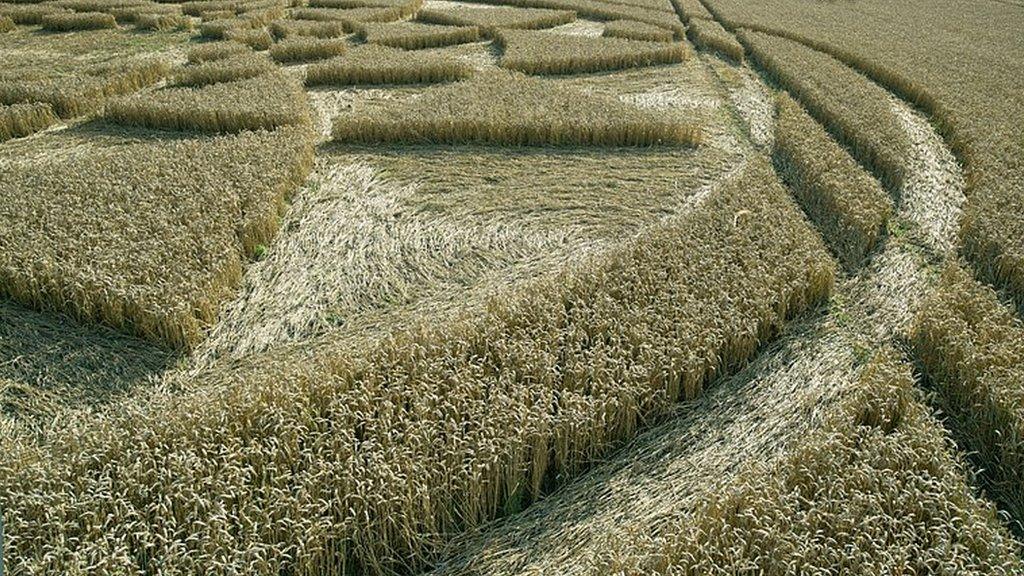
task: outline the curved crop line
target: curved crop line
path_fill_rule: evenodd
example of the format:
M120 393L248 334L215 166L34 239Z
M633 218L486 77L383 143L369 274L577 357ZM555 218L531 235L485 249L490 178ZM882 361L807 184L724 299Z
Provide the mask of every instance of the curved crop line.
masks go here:
M983 198L987 187L981 187L982 171L976 150L976 144L971 141L968 133L945 105L921 85L884 66L823 41L819 41L794 32L753 23L743 23L727 19L705 0L698 0L726 29L734 33L740 28L789 40L832 57L871 80L897 98L924 114L962 169L965 196L970 198L977 194ZM956 235L960 242L959 252L970 264L978 280L999 290L1007 289L1013 298L1018 318L1024 315L1024 283L1020 271L1024 264L1019 256L1014 256L998 235L977 230L977 215L967 208L959 217Z
M449 548L451 552L429 575L556 573L572 576L611 573L606 564L597 567L569 559L596 557L620 540L629 542L632 535L658 533L666 516L694 510L708 485L741 470L742 459L777 457L776 447L806 434L812 427L797 406L836 406L867 372L862 369L859 350L885 347L908 327L935 281L926 258L910 240L898 240L884 245L863 272L837 284L834 314L807 318L758 355L748 367L712 387L689 409L637 436L635 440L549 498L479 534L460 535ZM699 574L684 559L680 573ZM620 519L627 515L631 522L627 528ZM725 447L719 439L731 438ZM750 557L738 554L739 562Z
M920 111L927 116L958 161L964 167L969 189L974 179L971 174L973 151L945 107L930 93L922 87L890 69L828 43L815 40L800 34L764 25L737 22L725 18L705 0L699 0L702 4L724 28L735 34L738 29L745 29L787 39L828 55L863 75Z
M1008 526L1017 534L1021 534L1022 514L1019 477L1020 439L1013 429L1020 422L1012 404L1012 375L999 363L1013 357L1014 336L1005 334L991 335L1002 330L1011 330L1017 316L1000 306L992 291L975 282L973 274L966 280L959 266L950 266L944 273L936 289L916 314L910 337L917 356L940 393L932 403L951 416L951 431L960 449L980 456L974 465L989 493L988 498L1009 514ZM739 24L724 19L704 1L699 1L729 30L745 29L786 39L835 58L925 114L957 162L963 166L967 189L973 188L976 176L972 175L971 148L960 136L944 107L925 90L899 75L828 44L766 26ZM958 339L957 330L970 332L971 336ZM984 334L978 322L993 334Z

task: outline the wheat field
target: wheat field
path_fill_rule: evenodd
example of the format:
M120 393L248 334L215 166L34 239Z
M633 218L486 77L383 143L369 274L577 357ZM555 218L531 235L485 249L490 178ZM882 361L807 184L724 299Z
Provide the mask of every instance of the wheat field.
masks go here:
M1022 199L1024 18L1019 2L712 0L6 0L0 7L0 573L6 575L503 576L1024 574L1024 206Z

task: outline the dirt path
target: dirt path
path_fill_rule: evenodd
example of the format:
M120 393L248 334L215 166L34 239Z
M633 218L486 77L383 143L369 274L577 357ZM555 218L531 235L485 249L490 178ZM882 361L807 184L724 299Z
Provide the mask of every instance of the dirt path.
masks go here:
M459 539L451 548L452 555L431 574L598 574L596 559L635 530L657 534L659 524L671 515L690 512L702 496L723 488L753 461L769 462L784 455L789 446L820 423L830 408L856 381L862 364L874 349L905 336L915 312L937 276L933 263L955 249L955 228L963 198L963 179L959 165L923 116L896 99L892 109L914 143L914 153L906 160L910 176L900 194L895 232L862 272L839 283L830 310L791 325L783 335L742 372L720 383L695 402L679 406L674 417L641 435L618 453L560 491L523 512ZM761 149L770 148L762 128L768 124L766 88L746 84L757 77L739 72L737 88L730 91L737 114L749 124L752 139Z

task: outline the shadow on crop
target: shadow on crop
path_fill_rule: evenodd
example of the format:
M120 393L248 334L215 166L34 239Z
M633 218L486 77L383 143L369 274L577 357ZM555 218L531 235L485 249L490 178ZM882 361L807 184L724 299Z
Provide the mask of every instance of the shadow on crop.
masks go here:
M36 311L7 300L0 300L0 412L25 420L47 420L63 408L98 407L138 387L150 383L178 360L178 354L103 326L81 323L64 314Z

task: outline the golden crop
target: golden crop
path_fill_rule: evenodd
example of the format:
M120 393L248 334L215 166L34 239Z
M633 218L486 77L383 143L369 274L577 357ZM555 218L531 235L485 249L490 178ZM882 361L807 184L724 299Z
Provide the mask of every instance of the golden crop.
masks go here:
M109 14L98 12L54 12L42 15L40 21L42 28L49 31L62 32L80 30L90 30L108 28L113 28L117 26L115 18Z
M366 8L384 8L400 10L402 17L411 17L422 5L424 0L309 0L308 6L312 8L339 8L343 9Z
M329 8L300 8L292 11L292 17L298 20L308 20L322 22L338 22L343 25L345 32L350 33L355 31L358 25L369 22L389 22L403 19L408 11L405 7L380 8L364 8L339 9Z
M244 130L270 130L282 126L309 123L310 114L301 85L290 77L280 73L270 73L253 78L219 83L197 87L168 87L148 93L135 95L111 101L105 107L104 118L110 122L125 125L170 130L191 130L209 132L236 132Z
M235 29L226 29L223 34L223 38L227 40L241 43L249 46L254 50L264 51L269 49L273 43L273 39L268 31L262 28L254 29Z
M38 25L42 23L43 16L47 14L60 13L67 13L67 10L61 9L49 4L0 4L0 15L8 18L17 24L32 25Z
M59 571L80 554L122 551L105 557L112 570L240 571L248 574L378 572L411 569L428 560L450 534L472 527L542 495L546 487L577 472L631 436L644 421L665 413L676 401L698 396L706 382L738 367L789 318L827 298L834 279L834 262L765 162L754 158L744 171L695 208L562 273L494 296L487 305L442 323L397 327L387 338L341 342L314 357L299 350L259 356L229 370L206 370L187 391L132 408L126 403L85 424L69 423L54 433L53 446L75 446L40 461L47 473L32 472L33 456L0 457L0 500L15 523L4 526L15 558L45 557ZM141 514L96 531L79 518L104 518L127 505ZM52 499L64 501L42 523L30 521L32 503Z
M1018 175L1007 175L1004 171L1009 169L1002 158L992 156L987 153L979 153L978 165L985 165L987 170L976 170L968 174L975 177L977 194L971 197L961 222L960 237L963 244L963 252L971 261L980 277L988 281L1007 288L1019 312L1024 313L1024 221L1017 216L1024 213L1024 170ZM1024 159L1024 137L1022 137L1020 157Z
M236 13L237 2L233 0L203 0L199 1L189 1L181 4L182 12L187 15L199 17L206 12L216 11L219 12L225 11L234 14Z
M717 21L697 18L690 22L687 34L688 38L698 47L706 51L717 52L737 62L742 62L744 58L744 48L731 33L727 32Z
M569 74L594 72L681 62L689 56L690 52L684 43L646 42L613 37L600 37L596 38L550 34L542 32L515 30L501 30L495 34L495 42L502 48L501 67L530 74Z
M252 15L255 14L261 14L266 11L282 11L292 5L288 0L239 0L235 7L236 11L240 14Z
M144 383L148 377L167 368L174 362L175 354L152 344L103 326L79 322L68 316L30 309L9 300L0 300L0 355L18 360L0 365L0 401L4 414L0 419L0 435L6 451L18 451L19 447L7 443L16 441L4 425L11 423L10 415L14 414L19 423L39 423L52 422L62 410L72 405L100 408L114 397Z
M959 0L948 8L964 14L958 25L960 30L985 30L984 38L973 42L954 42L945 29L949 15L928 0L908 0L895 5L884 0L863 0L856 5L833 2L745 2L741 0L707 0L707 5L729 29L747 28L782 36L828 54L924 111L965 167L968 191L960 233L964 253L980 277L1008 289L1020 310L1024 310L1024 218L1024 131L1006 128L1024 126L1024 109L1019 104L1019 80L1024 72L1017 7L1004 3L977 5ZM886 14L879 18L863 18L864 13ZM994 53L1004 55L996 64Z
M275 0L248 1L240 0L200 0L181 3L181 11L187 15L200 17L207 13L216 12L226 12L238 15L256 22L255 26L264 26L271 20L283 17L283 12L288 3L283 1Z
M993 290L979 283L959 266L949 265L943 274L939 288L923 306L914 326L912 339L915 351L936 390L938 403L949 420L955 436L973 453L982 471L981 476L986 489L1017 522L1024 520L1024 356L1024 328L1017 317L1001 303Z
M462 7L446 9L425 9L418 12L417 19L422 22L445 25L460 26L476 26L484 37L491 37L501 28L533 29L554 27L574 21L576 17L575 12L563 10L529 9L506 7L489 8Z
M685 33L685 28L676 16L670 10L650 9L637 6L600 0L487 0L487 3L497 5L572 11L578 16L602 21L621 20L631 20L654 25L670 30L674 33L676 39L683 40Z
M214 39L224 39L226 33L230 30L245 30L253 28L253 22L237 17L232 18L220 18L209 20L204 20L200 25L200 35L205 38Z
M887 51L864 54L856 19L832 21L827 16L889 1L832 2L721 0L489 0L491 8L406 0L210 0L160 4L145 0L50 0L37 5L0 4L0 24L101 19L158 31L201 23L198 35L130 29L55 35L19 28L0 38L14 65L0 71L0 405L0 507L11 574L393 575L443 569L451 550L613 456L628 479L644 471L618 451L652 423L695 412L690 401L749 362L796 317L829 302L829 312L794 327L800 345L839 325L849 284L870 283L876 271L930 282L937 257L914 236L890 241L919 268L888 270L885 257L857 270L883 240L894 204L882 186L898 188L918 151L892 111L894 84L934 115L945 134L971 141L972 187L962 250L985 278L997 278L1024 295L1024 205L1018 155L982 146L1019 137L1017 124L966 121L982 100L935 100L907 61L942 68L921 51L890 65ZM887 348L876 356L842 349L852 368L825 394L788 403L811 433L770 436L783 425L759 412L728 412L770 437L719 430L720 418L686 430L760 457L683 502L661 499L651 524L581 506L564 509L592 523L622 522L615 534L587 533L601 574L957 573L969 576L1024 573L1020 551L985 494L1018 520L1024 517L1024 328L1011 311L956 262L917 316L907 347L929 378L929 397L916 391L911 363ZM993 19L983 35L942 27L944 40L931 46L954 71L962 60L991 64L970 80L991 90L987 77L1014 78L1024 46L986 50L1007 23ZM913 26L865 16L868 43L896 46ZM827 38L779 37L760 21L799 26L802 10L814 15ZM933 412L938 409L980 467L981 495ZM733 116L774 127L773 167ZM768 358L799 388L788 340ZM953 0L962 19L1001 13L989 4ZM531 550L489 546L481 554L532 562ZM187 56L188 65L124 58L122 52ZM764 387L744 386L741 407L765 402ZM332 122L332 142L318 144L312 119ZM737 401L730 385L704 406L716 409ZM1016 93L1005 91L1000 113L1017 120ZM833 300L837 259L852 273ZM693 56L686 40L735 61ZM743 57L774 86L755 86ZM716 21L721 4L745 18ZM757 20L736 39L729 31L746 18ZM676 465L671 450L646 452Z
M1015 101L1021 72L1019 26L1008 5L955 3L948 8L962 11L960 30L985 30L984 39L970 42L952 42L944 26L948 16L928 1L912 0L898 4L866 0L855 7L839 3L775 3L771 6L727 0L710 0L707 7L730 29L746 28L760 33L740 33L770 51L814 53L815 64L786 74L782 84L792 85L800 74L807 94L811 83L819 85L818 91L849 94L843 101L833 98L829 105L833 132L844 132L849 146L891 182L900 180L894 165L905 146L884 113L887 100L898 96L924 111L962 164L967 178L966 203L960 229L961 250L979 277L1007 290L1021 311L1024 300L1024 190L1021 166L1024 155L1024 138L1020 137L1024 116ZM1010 390L1019 386L1015 372L1000 368L1001 354L1017 354L1019 335L1009 329L1010 317L995 306L995 300L962 271L947 271L940 288L918 321L915 351L940 390L939 402L952 415L954 432L969 449L980 451L981 466L992 466L992 478L1002 475L999 450L1014 443L994 435L1010 434L1002 407L1018 401ZM863 115L858 137L833 122L864 106L858 102L869 102L876 110ZM997 496L1021 523L1020 491L1011 490L1012 496ZM864 75L883 87L863 90ZM976 425L958 430L957 420ZM863 15L872 11L885 16L865 19ZM1010 448L1007 458L1021 468ZM992 54L1003 55L996 66Z
M273 235L285 198L307 174L312 162L312 140L308 126L302 125L265 132L244 132L238 135L194 138L158 138L138 136L126 147L124 137L92 135L95 145L87 154L55 156L27 166L0 166L0 196L9 209L1 213L0 244L8 248L0 257L0 289L4 296L33 307L63 311L82 319L100 322L146 338L170 348L187 348L196 344L240 279L244 257ZM45 222L62 222L61 227L48 226ZM74 133L55 136L74 140ZM25 213L37 214L37 218L22 218Z
M670 0L679 18L689 26L693 19L700 19L714 21L714 18L701 1L702 0Z
M124 9L149 3L145 0L55 0L52 5L65 9L71 10L77 12L107 12L114 9Z
M257 77L276 69L272 62L263 54L257 54L250 51L221 57L212 60L208 58L198 63L184 66L178 69L173 75L172 83L181 86L201 86L221 82L225 82ZM225 47L221 50L226 50L234 52L234 48ZM219 49L221 44L228 43L217 43Z
M225 19L233 19L237 14L232 10L205 10L201 12L200 17L202 22L206 22Z
M474 26L457 26L428 24L417 22L397 22L393 23L374 23L360 24L356 29L357 37L367 42L377 44L410 50L446 46L479 41L480 37L479 29Z
M274 44L270 49L270 57L277 62L299 62L326 59L344 54L347 49L347 43L344 39L332 38L325 39L306 37L295 37L282 40Z
M259 34L262 28L271 22L283 17L283 8L270 8L251 12L244 12L234 17L221 17L220 11L203 12L204 20L200 26L200 35L206 38L217 39L224 39L233 33L243 37L247 34L254 34L254 38L258 38L257 44L261 44L264 36ZM208 20L207 15L214 18ZM256 30L256 32L246 32L250 30Z
M778 97L774 157L779 173L789 185L798 201L823 234L827 242L848 270L856 270L875 246L882 240L893 206L892 200L874 179L839 145L788 95Z
M619 5L636 8L641 8L646 10L666 12L671 14L674 10L672 4L667 0L603 0L606 4Z
M603 32L603 36L608 37L614 37L640 41L671 42L675 39L672 31L655 25L629 20L613 20L606 24Z
M338 21L277 20L276 20L270 24L270 30L276 39L281 39L299 36L307 36L319 38L337 38L345 35L345 27L343 23Z
M30 135L51 125L57 120L51 109L49 104L41 103L28 104L0 105L0 142L14 138Z
M178 15L183 15L180 5L174 4L163 4L149 1L129 6L108 8L103 11L115 16L118 22L134 22L134 18L141 14Z
M264 4L240 4L238 8L239 12L239 18L248 22L252 28L261 28L267 26L271 22L285 17L285 10L283 6L275 2Z
M340 142L443 143L479 143L522 146L602 146L697 145L703 136L698 126L662 117L657 112L643 110L610 98L582 93L512 73L495 73L476 77L459 83L437 88L404 105L364 114L352 113L341 116L335 121L333 138Z
M0 103L8 104L42 102L48 103L56 114L64 119L84 114L99 107L106 97L130 93L163 79L169 71L167 63L158 59L145 59L94 67L77 76L35 77L6 77L0 72Z
M135 15L134 20L135 25L140 29L149 30L166 30L179 29L184 30L191 29L193 25L192 21L186 16L178 14L160 14L143 13Z
M901 186L910 144L906 134L898 124L889 104L891 96L887 91L830 56L789 40L757 32L741 31L738 37L757 64L798 99L804 107L842 143L850 147L856 156L869 166L875 174L889 189L897 189Z
M146 3L130 6L109 8L102 11L112 15L119 24L135 24L141 29L187 29L192 27L192 20L183 14L178 5L168 4L160 4L153 2ZM139 18L145 16L145 26L139 26ZM158 25L162 22L165 28L157 28L152 25Z
M322 85L405 84L444 82L468 78L473 72L468 64L447 56L417 52L408 52L398 49L372 44L365 44L354 48L342 56L312 64L307 69L305 82L307 86Z
M188 51L187 56L188 63L196 64L223 59L234 56L246 54L250 54L252 51L251 47L240 43L228 41L219 41L200 44Z
M883 573L891 566L918 573L930 573L937 565L961 575L1017 574L1024 570L1013 538L997 518L993 505L978 497L967 481L963 463L916 389L908 366L887 353L874 357L864 370L856 387L812 434L798 440L781 461L772 464L752 463L738 480L706 498L694 514L672 519L659 540L638 539L621 545L635 557L635 572L646 574L829 574L840 566L858 566L861 573ZM956 541L957 553L951 553L937 542Z

